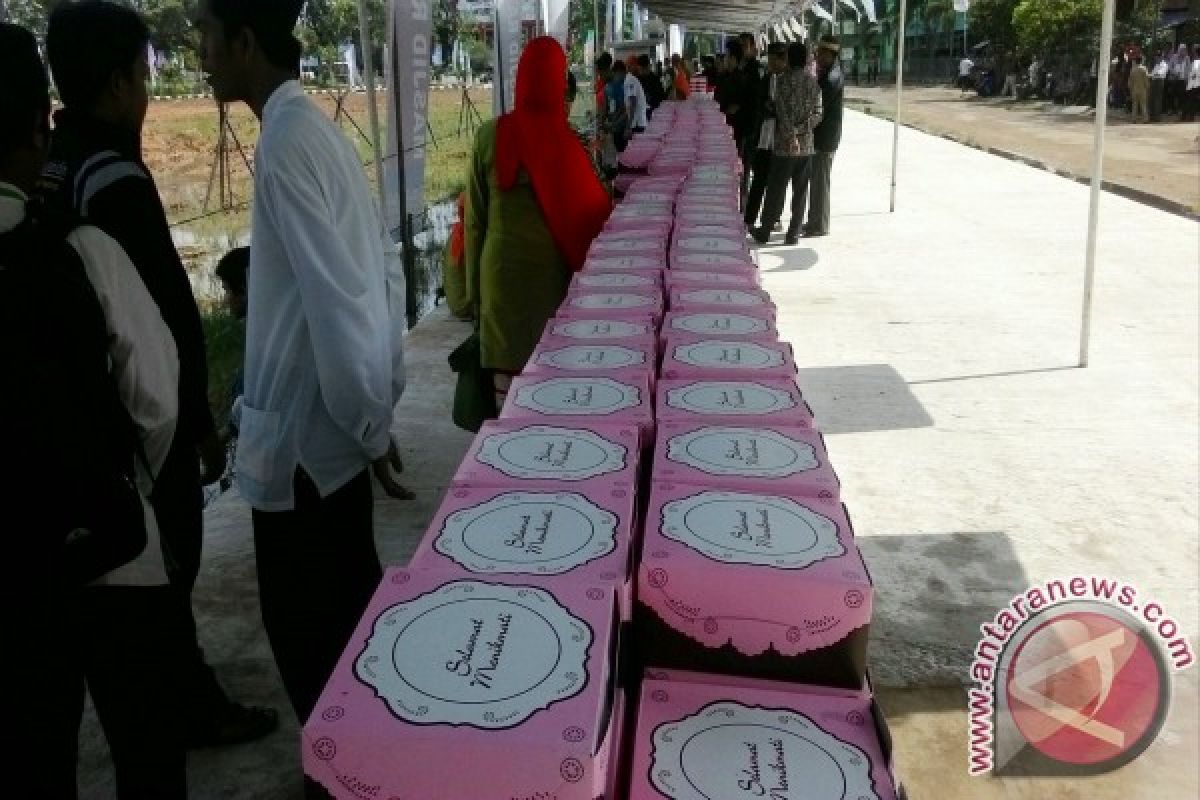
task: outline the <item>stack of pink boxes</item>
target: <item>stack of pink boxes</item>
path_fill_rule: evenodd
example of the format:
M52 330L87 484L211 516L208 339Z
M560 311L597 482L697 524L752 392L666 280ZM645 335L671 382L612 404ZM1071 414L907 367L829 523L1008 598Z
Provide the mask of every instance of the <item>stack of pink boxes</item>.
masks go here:
M499 418L482 426L408 568L389 570L304 730L305 771L338 799L494 800L521 797L561 800L693 800L739 798L890 800L904 795L892 772L889 737L866 675L866 646L873 592L823 439L797 383L793 348L777 338L776 308L761 285L738 208L740 161L723 116L710 96L661 106L646 133L633 139L621 162L623 195L521 375L514 379Z

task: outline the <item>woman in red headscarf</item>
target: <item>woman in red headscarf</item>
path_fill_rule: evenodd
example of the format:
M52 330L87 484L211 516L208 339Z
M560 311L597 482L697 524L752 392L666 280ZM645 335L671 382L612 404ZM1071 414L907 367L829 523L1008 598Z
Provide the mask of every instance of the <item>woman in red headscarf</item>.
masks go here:
M478 314L482 366L501 375L514 375L524 367L550 318L564 299L571 274L581 268L588 249L610 212L611 203L567 117L567 62L561 46L551 37L537 37L526 46L518 64L514 110L482 126L477 133L468 178L465 231L467 295Z

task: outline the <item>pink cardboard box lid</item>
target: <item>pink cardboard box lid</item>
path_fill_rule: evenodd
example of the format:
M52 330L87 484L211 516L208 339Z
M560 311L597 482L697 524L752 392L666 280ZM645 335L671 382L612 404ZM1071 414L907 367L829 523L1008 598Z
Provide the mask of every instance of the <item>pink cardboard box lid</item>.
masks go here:
M743 219L736 209L718 209L707 206L700 207L688 206L679 211L675 217L678 225L706 224L717 224L728 225L736 227L744 225Z
M666 251L666 242L659 237L647 238L626 235L622 233L602 234L593 240L588 252L588 256L599 255L635 255L660 256Z
M672 310L685 309L695 307L723 307L730 310L734 309L773 308L770 295L762 289L728 288L706 288L674 287L670 293L670 306Z
M674 217L667 209L657 213L633 213L610 217L603 230L611 234L619 234L629 231L647 231L664 239L668 238L674 224Z
M748 254L749 250L744 232L731 230L721 230L716 232L692 234L677 228L673 235L671 247L672 253L679 252L693 252L739 254Z
M838 499L840 487L836 473L830 463L823 437L817 432L787 425L770 424L749 420L740 424L671 421L659 420L652 473L656 480L748 491L760 491L787 496Z
M568 376L516 376L510 386L500 418L506 420L535 420L548 424L563 424L569 426L585 422L611 422L637 425L647 443L652 441L654 429L653 397L646 376L618 379L594 375Z
M580 316L557 316L548 321L544 336L556 337L580 340L604 340L635 339L655 336L656 325L652 317L592 317Z
M762 309L749 307L731 309L727 307L721 310L703 311L682 310L669 312L665 315L660 335L664 341L672 336L689 335L738 339L746 338L755 340L772 341L778 338L773 314L767 313Z
M571 800L595 800L610 783L609 753L614 739L613 710L619 698L613 686L614 588L601 583L549 581L522 576L468 580L438 572L389 569L369 605L302 732L302 755L305 772L339 799L460 800L542 796Z
M663 311L663 291L657 287L643 288L634 288L596 289L582 289L569 292L559 310L576 314L594 314L600 316L616 315L621 316L649 316L660 319Z
M646 678L642 686L632 760L632 783L627 800L700 800L762 797L768 800L901 800L904 796L891 768L891 739L879 707L868 693L827 691L799 684L764 684L756 688L725 684L721 676L704 676L709 682L673 679L676 673L668 673L664 679Z
M704 379L662 380L657 384L656 417L665 420L717 422L733 424L742 424L750 421L812 429L816 427L813 414L794 381L755 378L743 380Z
M668 289L679 287L684 288L720 288L739 287L760 288L758 271L747 270L741 271L707 271L687 269L672 269L663 274Z
M415 570L434 569L482 580L497 575L554 576L569 575L579 581L597 581L623 586L630 576L632 539L636 531L636 496L633 489L601 486L575 487L545 485L538 487L453 487L447 492L409 566Z
M785 342L761 338L708 336L671 332L662 351L660 375L663 379L703 378L722 379L756 377L769 377L785 379L795 379L796 370L790 345Z
M548 416L540 420L489 420L481 428L451 481L453 486L516 488L520 486L549 483L585 487L636 489L640 451L640 431L634 423L592 421L567 425Z
M658 291L662 280L662 271L650 269L642 270L616 270L606 271L595 269L574 274L568 289L574 293L589 291L604 291L629 289Z
M658 241L666 241L665 233L672 227L673 223L661 223L651 226L644 226L622 225L617 228L605 227L598 236L598 238L609 239L644 239Z
M831 647L856 634L865 641L863 630L871 623L873 586L843 506L835 499L803 498L749 491L734 491L658 481L654 484L645 520L637 599L660 623L712 650L731 646L742 656L795 656ZM856 670L860 681L866 660Z
M589 254L585 260L583 271L646 270L665 270L667 263L666 258L659 254L647 255L622 255L609 253L611 254Z
M653 382L657 358L657 343L653 337L640 337L635 340L610 340L594 341L544 336L523 370L523 374L540 375L600 374L618 378L622 375L646 375Z
M679 252L671 254L670 265L671 269L698 269L710 271L742 271L758 269L749 254L744 252L736 253L716 253Z

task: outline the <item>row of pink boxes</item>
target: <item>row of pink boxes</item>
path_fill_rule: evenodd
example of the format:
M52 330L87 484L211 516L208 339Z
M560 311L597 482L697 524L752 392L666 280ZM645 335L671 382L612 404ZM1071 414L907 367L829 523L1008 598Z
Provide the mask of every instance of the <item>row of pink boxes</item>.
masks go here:
M760 287L736 210L736 151L709 102L666 105L674 143L691 142L690 170L675 171L678 146L658 160L658 173L632 182L521 376L513 381L500 419L484 425L468 452L409 567L388 570L303 733L304 768L335 797L401 800L741 798L888 800L901 795L892 773L888 734L865 677L866 638L873 590L839 497L838 480L796 380L792 349L777 338L774 305Z

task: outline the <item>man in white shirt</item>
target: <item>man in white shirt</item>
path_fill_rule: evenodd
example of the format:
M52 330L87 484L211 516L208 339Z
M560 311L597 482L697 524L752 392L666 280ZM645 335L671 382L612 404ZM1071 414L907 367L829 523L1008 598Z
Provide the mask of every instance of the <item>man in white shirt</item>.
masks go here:
M256 161L244 385L237 464L239 488L252 507L263 621L290 700L301 724L306 720L382 574L373 538L371 469L390 496L411 497L389 473L403 468L390 435L393 408L403 384L389 303L388 252L390 246L356 152L339 129L308 99L296 78L301 47L292 34L302 0L205 0L200 7L201 59L219 101L245 102L262 122Z
M645 130L648 123L647 114L647 102L644 90L634 71L638 69L636 64L626 65L622 62L618 62L619 67L623 67L618 74L623 74L625 109L632 133L639 133Z
M958 73L958 81L961 94L974 87L971 78L974 67L974 62L968 57L964 56L959 62Z
M179 643L164 558L147 498L172 446L178 415L179 364L174 339L132 262L117 243L97 228L48 214L28 200L45 161L50 107L46 77L32 34L14 25L0 26L0 215L0 272L7 290L24 289L4 297L5 367L14 373L0 403L9 457L0 477L0 521L9 573L0 586L0 637L12 647L0 661L0 683L12 688L0 732L0 753L14 766L3 780L6 798L74 797L78 726L83 712L85 683L101 722L115 766L117 797L186 799L186 762L177 689L171 673ZM65 557L71 537L90 535L59 516L59 506L117 498L110 469L123 451L134 465L146 535L137 547L88 573L102 576L85 587L70 584ZM119 520L135 528L136 506ZM10 363L13 352L31 363Z

